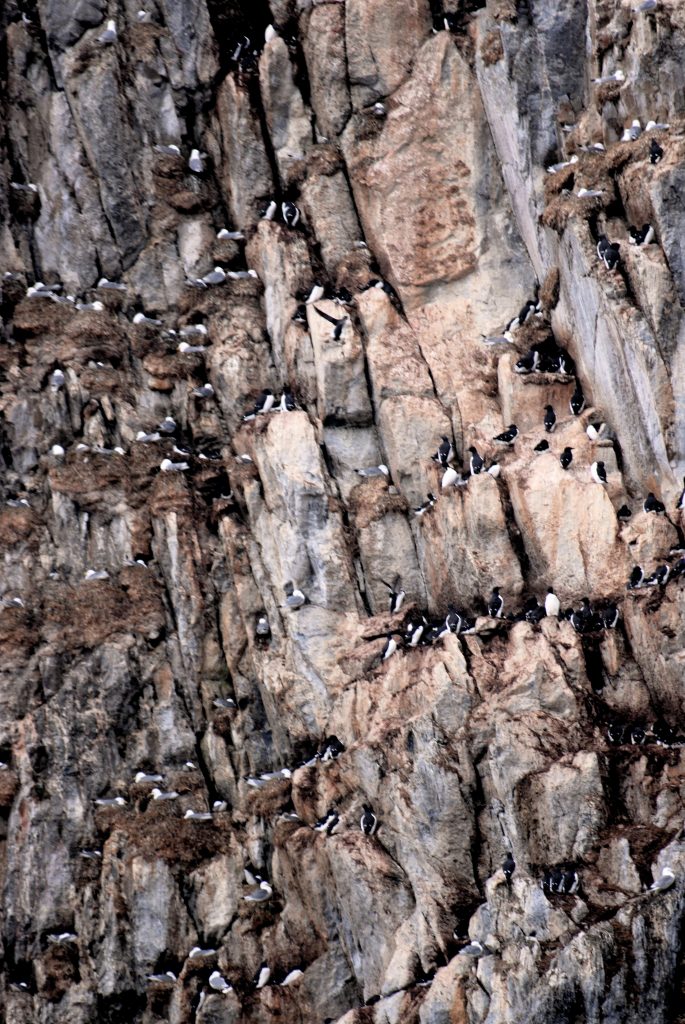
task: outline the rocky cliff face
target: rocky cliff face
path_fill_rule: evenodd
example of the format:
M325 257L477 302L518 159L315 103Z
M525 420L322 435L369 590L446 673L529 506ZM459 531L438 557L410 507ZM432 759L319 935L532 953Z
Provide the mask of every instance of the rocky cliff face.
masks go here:
M632 568L676 567L683 535L677 501L685 448L684 14L677 0L634 12L627 1L383 0L159 0L140 17L135 4L9 0L3 9L0 178L1 364L0 794L4 1019L15 1024L154 1023L555 1024L683 1021L682 925L685 914L683 707L685 596L677 569L667 584L625 590ZM550 587L576 610L584 597L619 624L515 614ZM469 470L469 446L501 467L442 490L443 467L430 460L444 434L454 444L457 471ZM402 646L410 622L442 621L453 604L461 623L430 645ZM566 372L513 372L533 345L567 352ZM279 397L289 385L297 408L243 419L264 387ZM490 345L539 284L541 312L510 333L513 340ZM595 253L601 234L620 243L620 266L611 272ZM392 616L384 583L400 574L407 599ZM539 881L556 867L580 881L550 893ZM487 618L485 599L495 585L506 600L503 619ZM628 226L653 225L652 244L629 246ZM668 125L620 142L634 118ZM364 804L372 807L381 828L367 837L358 827ZM298 611L286 606L287 580L309 599ZM492 442L511 422L520 430L511 450ZM666 516L641 509L648 490L666 503ZM667 867L676 875L667 892L646 891ZM216 265L229 274L221 285L197 285ZM556 408L556 431L543 433L544 405ZM568 404L578 381L586 404L576 416ZM339 340L315 308L345 322ZM287 200L301 213L293 228L279 214ZM518 865L508 885L500 866L509 852ZM258 989L251 980L266 961L273 977ZM597 460L606 464L606 486L589 475ZM468 938L484 945L480 956L459 952ZM400 649L380 660L389 629ZM296 313L317 282L326 293ZM245 900L264 879L271 898ZM362 477L357 470L384 464L388 473ZM568 471L557 458L566 445L574 450Z

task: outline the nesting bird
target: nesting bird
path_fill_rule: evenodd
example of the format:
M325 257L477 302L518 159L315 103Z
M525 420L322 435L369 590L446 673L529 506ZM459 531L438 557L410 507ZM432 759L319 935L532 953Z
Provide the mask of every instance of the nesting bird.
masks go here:
M307 601L307 599L302 591L296 588L292 582L288 581L284 586L287 607L291 610L296 610L303 606Z
M560 456L560 462L562 469L567 470L572 462L573 457L572 453L573 449L569 446L566 446Z
M493 440L501 444L512 446L519 433L518 427L514 424L510 424L505 431L500 434L495 436Z
M367 836L371 836L375 834L378 828L378 820L376 816L369 805L363 804L363 813L360 820L360 827L363 834Z
M593 481L601 485L605 485L607 482L607 476L604 461L597 461L592 463L590 470L590 474Z
M498 587L494 587L489 598L487 608L489 616L493 618L501 618L503 613L504 601L500 594Z

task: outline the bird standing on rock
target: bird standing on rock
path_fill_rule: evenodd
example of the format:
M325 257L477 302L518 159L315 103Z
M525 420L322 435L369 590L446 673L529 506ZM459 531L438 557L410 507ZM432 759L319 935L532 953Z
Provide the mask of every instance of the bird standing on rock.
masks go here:
M503 613L504 603L503 599L500 594L498 587L494 587L490 596L488 603L488 615L493 618L501 618Z
M307 603L307 599L301 590L295 588L291 580L284 585L284 589L286 597L286 605L292 610L298 609L306 603Z
M392 585L381 579L380 582L389 590L389 614L396 614L401 609L406 593L401 584L401 577L397 575Z
M549 404L545 406L544 427L547 432L553 432L556 425L556 415L552 405Z
M562 469L567 470L571 463L573 458L572 453L572 448L568 446L564 448L564 449L560 457L560 462Z
M475 447L473 445L467 449L470 453L470 471L472 475L476 475L480 474L484 466L484 461L477 451Z
M548 588L545 600L545 610L548 617L558 617L560 610L560 603L552 588Z
M584 396L580 382L577 379L575 389L569 403L571 412L574 416L579 416L582 412L585 406L585 401Z
M504 432L494 437L493 440L499 443L511 446L520 432L515 424L510 424Z
M592 463L590 473L593 481L601 485L605 485L607 482L607 476L604 461L599 461Z
M378 820L376 816L369 805L363 804L363 813L360 820L360 825L362 833L367 836L371 836L374 835L378 828Z
M509 851L502 865L502 869L504 874L507 886L511 887L511 882L516 866L514 859L511 853Z
M649 492L643 504L643 510L647 513L652 513L661 514L665 512L665 507L663 503L656 498L653 492Z
M349 317L336 318L323 311L316 306L314 308L318 315L333 325L333 328L331 334L331 339L336 341L340 340L342 334L346 323L349 323Z

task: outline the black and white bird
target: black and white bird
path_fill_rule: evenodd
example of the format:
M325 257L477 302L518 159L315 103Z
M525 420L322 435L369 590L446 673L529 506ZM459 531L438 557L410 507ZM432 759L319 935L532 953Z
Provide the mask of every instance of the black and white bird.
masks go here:
M445 627L451 632L457 634L461 631L462 621L462 617L454 606L450 604L448 607L448 613L445 620Z
M516 864L512 855L509 851L502 865L502 869L504 874L507 886L511 886L511 881L516 868Z
M662 148L655 139L652 139L650 143L649 155L650 157L650 163L654 165L658 163L664 157L664 152Z
M300 220L300 212L297 206L293 203L289 201L284 201L281 205L281 212L284 223L290 228L294 228Z
M469 464L471 475L476 475L480 474L484 466L484 461L477 451L475 447L471 445L468 449L470 456Z
M609 271L613 271L618 265L620 261L620 244L615 242L610 244L604 251L603 260L605 265Z
M654 229L651 225L646 224L641 228L629 227L629 234L630 236L629 243L636 246L649 245L654 241L655 234Z
M619 619L619 613L617 605L612 602L603 610L602 615L603 624L605 629L613 629L617 626Z
M275 397L272 390L267 388L262 390L260 395L255 402L253 409L248 413L243 416L243 422L253 421L257 415L268 413L272 408L275 401Z
M527 374L537 371L540 361L540 354L537 350L531 349L526 355L519 358L514 367L514 372L521 374Z
M665 565L660 566L648 577L644 581L645 586L663 586L667 583L670 576L670 568L666 563Z
M317 821L313 827L315 831L323 833L329 836L333 835L337 831L341 820L339 815L335 809L331 808L324 816Z
M553 432L556 425L556 415L552 405L549 404L545 406L544 427L546 432Z
M627 585L627 589L636 589L643 585L644 577L644 570L638 565L633 568Z
M323 763L330 761L335 760L345 751L345 747L335 735L327 737L322 744L319 753L320 759Z
M284 387L280 400L278 408L278 412L288 412L296 410L296 403L292 392L288 387Z
M369 805L363 804L363 813L360 820L360 827L363 834L367 836L371 836L375 834L378 828L378 820L376 816Z
M265 987L269 982L271 975L271 970L266 961L262 962L253 979L253 985L256 990L259 990Z
M381 579L380 582L389 590L389 614L396 614L401 608L407 592L402 588L401 577L397 575L392 585Z
M667 866L662 869L660 877L654 881L650 887L650 891L656 893L664 891L672 887L675 881L675 874L671 868Z
M369 478L382 476L389 477L389 468L384 464L379 464L378 466L368 467L355 470L361 477Z
M566 446L560 456L560 462L562 469L567 470L572 462L573 457L572 453L573 449L569 446Z
M212 990L226 994L227 994L234 989L230 982L225 979L218 970L214 970L210 975L207 982Z
M617 512L617 518L622 522L626 522L632 517L632 513L629 507L625 504L619 508Z
M398 650L398 644L393 633L391 632L387 634L385 645L381 654L381 661L387 660Z
M494 587L490 596L487 607L489 616L493 618L501 618L503 613L504 603L503 599L500 594L498 587Z
M553 588L549 587L545 599L545 611L548 617L558 617L560 612L560 603L558 598L555 594Z
M536 444L533 449L537 454L549 451L550 447L549 443L545 438Z
M574 416L580 415L585 407L585 399L580 382L576 379L576 386L573 394L570 400L569 404L571 412Z
M404 637L405 643L410 647L417 647L420 642L428 622L422 615L417 622L411 621L406 626Z
M493 440L499 443L509 446L513 445L515 440L519 433L518 427L514 424L510 424L505 431L500 434L495 436Z
M271 200L263 210L261 216L263 220L273 221L276 215L278 208L277 204L275 200Z
M267 643L271 637L271 632L269 622L265 613L258 616L255 628L255 638L257 642L263 645Z
M590 474L593 481L601 485L607 484L607 476L604 461L597 461L592 463L590 470Z
M349 317L345 316L341 318L336 318L323 311L316 306L314 308L318 315L333 325L331 333L331 338L336 341L340 340L345 326L349 321Z
M649 492L643 504L643 510L647 513L663 514L665 511L665 507L663 503L656 498L653 492Z
M282 981L279 982L280 987L288 987L293 984L302 977L304 973L301 968L294 968L287 972Z
M447 466L444 470L441 480L441 491L457 485L460 481L460 475L457 470L450 466Z
M284 585L284 590L286 597L286 606L292 610L296 610L303 606L308 600L302 591L294 586L291 580Z
M602 423L597 424L589 423L586 428L586 433L589 439L594 442L598 441L603 435L606 429L606 424Z
M199 150L194 148L191 152L188 162L188 167L193 173L200 174L204 173L205 167L204 160L205 154L201 153Z
M427 496L427 500L417 507L413 507L413 514L417 517L422 517L425 513L433 508L436 503L436 498L430 491Z
M454 451L453 446L450 440L447 436L443 435L441 438L441 443L438 448L436 453L432 456L431 459L447 469L448 464L454 460Z

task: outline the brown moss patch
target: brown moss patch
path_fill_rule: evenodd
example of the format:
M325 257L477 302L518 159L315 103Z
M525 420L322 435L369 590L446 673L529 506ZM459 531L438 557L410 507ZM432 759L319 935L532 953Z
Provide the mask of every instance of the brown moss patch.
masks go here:
M604 106L609 103L616 104L620 97L621 87L622 83L618 82L608 82L597 86L595 94L595 103L597 111L601 114Z
M129 845L129 856L141 855L147 859L160 859L188 871L221 853L230 849L233 829L229 815L223 815L206 822L186 820L181 816L179 808L167 803L153 815L148 813L129 816L118 825L126 835Z
M322 176L330 176L336 173L342 167L342 158L337 146L330 144L321 144L313 147L308 156L307 169L307 178Z
M184 474L175 472L167 473L160 472L155 479L149 495L149 501L150 511L153 516L161 516L173 512L178 514L191 516L193 511L193 502L192 495L184 479Z
M381 519L387 514L393 512L400 514L405 514L408 507L407 501L402 496L390 494L386 480L382 478L370 478L352 489L349 499L349 507L354 516L357 529L362 529Z
M17 508L5 507L0 510L0 550L8 550L23 542L30 541L31 550L36 548L38 542L36 537L32 536L34 528L38 522L36 515L30 508L22 507Z
M547 274L541 286L540 293L540 299L543 309L547 312L553 310L557 303L559 298L560 275L558 267L553 267Z
M271 818L291 800L291 779L269 781L264 788L252 790L249 794L246 803L247 812L258 817Z
M492 15L496 21L508 21L515 22L517 19L516 4L515 0L494 0L492 7Z
M147 572L146 578L129 576L124 587L111 580L85 581L77 587L51 582L46 588L43 609L42 633L47 641L59 643L62 650L92 649L113 636L124 633L142 634L146 636L158 635L166 623L158 586L152 572Z
M71 318L66 324L57 349L57 358L66 361L78 357L84 360L91 359L100 361L121 360L127 349L125 334L115 320L105 312L90 312L84 311Z
M46 334L57 334L62 332L71 320L75 319L79 314L72 305L57 303L48 299L26 299L17 305L14 311L13 325L15 333L29 337L36 337Z
M17 663L28 658L35 645L37 639L35 626L29 613L25 608L16 607L0 608L0 663L4 669L15 668Z
M18 778L15 772L11 770L2 770L0 773L0 808L7 809L11 806L18 789Z
M42 958L41 963L43 978L40 990L41 995L49 1002L58 1002L65 993L81 980L78 959L78 947L73 943L53 943L48 948Z
M497 28L488 32L483 39L480 49L480 55L483 62L486 66L490 66L500 61L504 57L504 52L501 34Z

